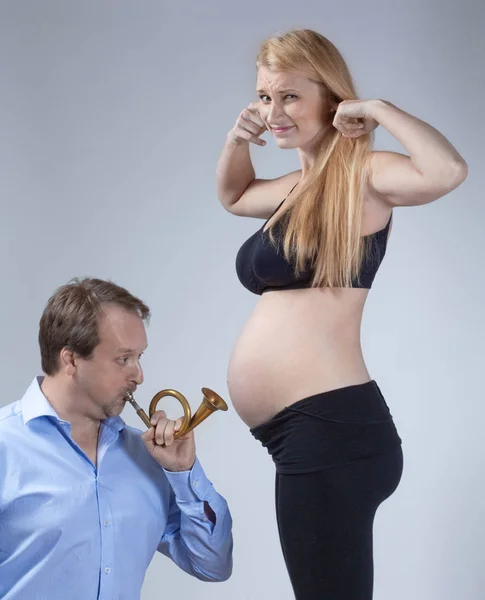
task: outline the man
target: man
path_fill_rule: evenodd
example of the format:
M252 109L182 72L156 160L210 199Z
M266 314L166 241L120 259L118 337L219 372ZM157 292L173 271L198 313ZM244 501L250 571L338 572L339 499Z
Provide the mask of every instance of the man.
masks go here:
M21 400L0 409L0 598L7 600L108 600L139 599L145 572L156 550L171 558L181 569L203 581L224 581L232 571L232 519L226 503L206 477L196 456L193 431L174 441L173 437L182 420L170 421L161 410L152 417L153 427L144 433L126 425L120 417L128 394L144 381L140 360L147 343L144 321L149 318L149 309L143 302L115 284L97 279L75 280L57 290L48 303L40 320L39 341L44 377L36 377Z

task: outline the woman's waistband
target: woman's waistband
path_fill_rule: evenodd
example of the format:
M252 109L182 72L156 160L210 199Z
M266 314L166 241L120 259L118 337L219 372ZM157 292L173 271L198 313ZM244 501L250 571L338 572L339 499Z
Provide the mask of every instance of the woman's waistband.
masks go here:
M372 380L365 383L339 388L307 397L288 406L266 422L251 429L252 435L262 443L274 460L278 473L297 473L310 472L341 465L385 452L402 443L394 425L393 418L376 381Z

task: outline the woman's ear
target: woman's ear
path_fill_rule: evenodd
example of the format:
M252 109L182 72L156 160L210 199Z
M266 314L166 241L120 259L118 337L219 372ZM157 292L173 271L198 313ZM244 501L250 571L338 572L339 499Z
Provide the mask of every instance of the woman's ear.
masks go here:
M332 112L336 112L338 108L340 101L336 96L332 95L331 94L329 101L330 107L329 111Z

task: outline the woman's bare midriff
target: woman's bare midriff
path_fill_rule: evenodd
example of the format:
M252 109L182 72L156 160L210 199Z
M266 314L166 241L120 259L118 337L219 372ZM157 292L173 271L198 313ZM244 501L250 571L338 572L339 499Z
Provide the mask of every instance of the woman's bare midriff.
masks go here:
M235 345L229 362L227 383L232 403L240 417L250 428L263 423L287 406L306 397L338 388L367 382L371 379L363 359L360 341L360 331L363 309L368 292L366 289L350 288L333 290L320 288L264 292Z

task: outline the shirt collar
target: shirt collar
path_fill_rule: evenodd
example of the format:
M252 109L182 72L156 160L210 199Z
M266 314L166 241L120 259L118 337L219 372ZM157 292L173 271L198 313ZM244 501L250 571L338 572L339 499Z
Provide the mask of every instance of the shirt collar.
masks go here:
M58 415L42 391L41 386L44 376L36 376L22 398L21 402L23 419L25 424L34 419L41 417L51 417L62 423L66 423ZM102 421L103 424L118 432L122 430L125 426L125 421L119 416L115 416Z

